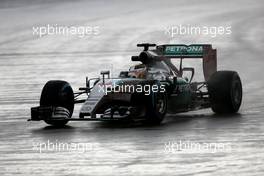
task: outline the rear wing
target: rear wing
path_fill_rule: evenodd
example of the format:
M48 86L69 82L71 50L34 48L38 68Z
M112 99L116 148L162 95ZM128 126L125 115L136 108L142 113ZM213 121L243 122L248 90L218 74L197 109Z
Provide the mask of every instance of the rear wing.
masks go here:
M190 45L174 44L169 44L167 45L160 45L156 47L156 51L154 50L157 53L158 57L166 59L166 58L175 59L182 59L180 60L187 58L201 58L203 62L203 70L205 81L209 81L208 80L213 73L216 72L217 68L217 50L212 48L212 45L208 44L194 44Z

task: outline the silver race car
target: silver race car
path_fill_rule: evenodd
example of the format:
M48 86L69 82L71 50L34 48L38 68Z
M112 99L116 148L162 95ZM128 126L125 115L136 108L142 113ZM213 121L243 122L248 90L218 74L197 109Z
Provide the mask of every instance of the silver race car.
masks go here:
M143 43L136 46L143 47L143 51L137 56L131 56L132 61L141 63L133 66L128 70L120 72L119 77L115 78L110 78L110 71L102 71L99 78L86 79L86 86L79 88L79 91L74 92L68 82L59 80L52 80L47 82L42 91L40 101L40 106L31 108L31 121L37 121L43 120L48 124L56 126L63 126L69 121L118 121L122 120L141 121L153 124L159 124L164 118L166 113L177 113L212 107L210 108L216 113L235 113L239 110L242 99L242 86L240 78L237 72L233 71L217 71L217 56L216 51L210 44L194 44L190 45L176 44L157 45L153 44ZM192 67L183 67L184 60L190 58L201 59L203 67L204 79L202 82L193 82L193 77L196 70ZM83 103L78 117L72 117L75 103ZM179 66L173 64L172 59L179 59ZM189 73L189 78L183 77L184 72ZM78 98L83 94L87 95L86 99Z

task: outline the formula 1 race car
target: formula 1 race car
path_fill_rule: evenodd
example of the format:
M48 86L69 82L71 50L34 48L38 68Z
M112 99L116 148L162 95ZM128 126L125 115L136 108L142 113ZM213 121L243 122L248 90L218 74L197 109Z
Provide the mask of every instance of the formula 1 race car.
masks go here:
M118 78L110 78L110 71L102 71L100 78L86 79L86 86L79 88L79 92L73 92L70 84L65 81L57 80L48 81L45 85L42 91L40 101L40 106L31 108L31 120L36 121L43 120L48 124L56 126L63 126L69 121L109 121L124 120L143 121L153 124L158 124L163 120L166 113L179 113L211 107L214 113L235 113L239 110L242 99L242 86L240 78L237 72L233 71L217 71L217 64L216 49L212 49L212 46L208 44L194 44L190 45L174 44L159 45L145 43L136 45L144 50L137 56L132 56L132 61L139 61L141 63L131 67L128 71L121 71ZM204 78L204 82L193 82L194 71L194 67L183 67L183 60L189 58L197 59L202 58ZM75 103L83 103L79 114L79 118L72 118ZM179 59L179 68L173 64L172 59ZM183 76L184 71L190 74L189 79ZM82 99L78 98L83 94L87 94L87 99ZM149 50L150 47L156 48Z

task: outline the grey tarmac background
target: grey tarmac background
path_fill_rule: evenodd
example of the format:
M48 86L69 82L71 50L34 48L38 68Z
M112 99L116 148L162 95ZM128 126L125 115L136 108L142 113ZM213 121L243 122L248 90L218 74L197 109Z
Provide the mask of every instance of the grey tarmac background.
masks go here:
M264 3L260 0L234 0L214 1L210 0L170 1L166 0L140 1L102 1L59 1L8 0L0 2L0 155L0 175L133 175L263 175L264 171L264 128L264 104L263 100L264 90L263 72L264 60L263 54L264 42L263 32L264 24ZM52 79L61 79L69 81L74 89L84 85L85 75L97 76L100 70L113 67L116 72L131 65L130 56L140 51L135 46L138 42L169 43L212 43L214 47L218 49L218 69L229 69L238 71L243 82L244 95L243 104L238 115L220 117L213 114L209 109L185 114L173 115L168 115L162 125L153 127L131 124L118 124L94 122L71 122L65 129L55 129L47 126L42 122L29 122L25 121L30 117L30 107L37 106L41 90L46 81ZM81 38L74 36L53 35L40 38L32 35L32 27L47 24L94 26L100 26L100 35ZM232 25L232 34L216 37L191 35L172 38L164 34L164 27L170 26L184 24L211 26ZM231 151L191 153L180 151L168 154L165 150L165 143L183 141L217 143L230 143ZM79 143L89 143L93 146L89 150L83 153L75 151L44 151L40 152L33 149L33 143L49 142ZM78 105L74 116L78 117Z

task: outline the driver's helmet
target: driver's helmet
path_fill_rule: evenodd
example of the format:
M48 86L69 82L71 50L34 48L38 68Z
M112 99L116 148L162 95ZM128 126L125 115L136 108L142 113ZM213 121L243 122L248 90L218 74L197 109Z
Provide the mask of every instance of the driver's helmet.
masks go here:
M141 64L137 65L130 67L129 71L128 76L134 78L146 78L147 70L147 69L145 64Z

